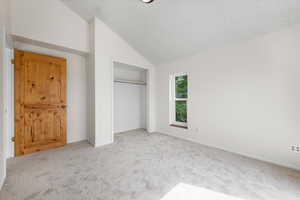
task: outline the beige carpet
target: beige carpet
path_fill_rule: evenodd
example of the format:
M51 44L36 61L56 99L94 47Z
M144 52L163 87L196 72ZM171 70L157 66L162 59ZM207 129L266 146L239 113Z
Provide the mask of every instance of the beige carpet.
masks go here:
M148 134L140 130L117 135L114 144L95 149L85 142L69 145L63 148L41 152L9 160L8 165L8 176L4 187L0 193L0 200L161 200L192 199L192 194L198 195L197 200L237 200L300 200L300 172L262 162L200 145L161 134Z

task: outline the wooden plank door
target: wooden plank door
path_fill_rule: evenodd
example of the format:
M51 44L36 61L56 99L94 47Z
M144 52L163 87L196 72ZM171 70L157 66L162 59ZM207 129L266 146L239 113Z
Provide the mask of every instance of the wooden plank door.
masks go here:
M15 50L15 154L18 156L30 153L62 146L66 145L66 109L67 105L66 88L66 60L64 59L28 52L17 50Z

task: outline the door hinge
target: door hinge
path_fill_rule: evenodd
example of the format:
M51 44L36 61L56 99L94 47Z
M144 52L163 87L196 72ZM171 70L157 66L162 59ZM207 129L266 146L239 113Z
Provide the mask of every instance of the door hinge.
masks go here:
M13 64L15 64L15 60L13 58L11 61L11 64L15 65Z
M11 140L13 142L15 142L15 137L12 137Z

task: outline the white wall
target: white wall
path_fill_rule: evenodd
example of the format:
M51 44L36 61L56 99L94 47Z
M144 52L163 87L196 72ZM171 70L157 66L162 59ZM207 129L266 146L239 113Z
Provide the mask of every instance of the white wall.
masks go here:
M11 34L22 37L51 44L69 48L72 49L85 52L89 52L89 28L88 23L81 18L67 7L59 0L9 0L10 4L11 28Z
M48 55L66 58L67 60L67 100L68 104L67 111L67 142L70 143L81 141L87 139L88 130L87 113L88 100L87 87L87 71L86 58L82 56L59 51L26 44L17 42L15 42L15 48Z
M0 0L0 24L1 30L5 25L5 20L6 16L5 15L5 8L6 0Z
M114 133L124 132L126 131L143 128L144 130L146 127L146 85L137 85L125 83L120 83L114 82L114 103L113 107L114 113L114 122L113 120L114 128ZM118 63L114 63L114 78L116 79L138 81L146 81L146 70L141 70L135 69L133 66L132 68L125 66L125 67Z
M5 122L6 115L5 112L5 89L4 74L5 68L4 70L5 58L5 35L4 26L0 27L0 87L0 132L1 130L0 139L0 189L1 189L5 179L6 175L6 146L7 136Z
M3 30L4 26L6 30L4 31L7 31L9 27L9 0L0 0L0 28L1 26Z
M157 86L157 121L158 131L211 146L263 160L294 168L300 169L300 163L299 154L291 152L291 145L300 144L300 81L299 77L300 71L300 24L275 33L264 35L252 40L217 49L212 49L205 53L171 63L158 66ZM187 72L189 76L189 97L188 112L189 130L169 127L169 109L168 105L169 97L169 75L178 72Z
M7 143L7 119L8 121L7 114L7 100L5 95L7 90L7 84L5 74L6 70L5 61L6 63L5 50L7 45L6 40L6 35L8 20L8 15L7 11L8 7L7 0L0 0L0 133L0 187L0 191L2 187L5 180L6 174L6 165Z
M100 20L95 17L91 24L91 44L92 49L91 64L91 74L94 77L91 77L90 88L94 88L92 92L95 96L91 101L91 107L90 111L91 115L92 131L91 129L92 134L90 142L97 146L108 144L113 142L113 63L114 61L148 69L148 79L147 94L150 98L147 102L147 109L149 110L147 118L147 129L152 132L155 128L155 115L154 96L155 98L154 89L154 69L151 63L150 63L114 32Z

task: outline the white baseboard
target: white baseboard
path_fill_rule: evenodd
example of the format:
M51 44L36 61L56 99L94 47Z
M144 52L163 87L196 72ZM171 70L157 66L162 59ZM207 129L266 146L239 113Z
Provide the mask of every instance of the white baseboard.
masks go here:
M131 129L119 132L114 132L114 134L120 134L132 131L144 130L145 131L147 130L144 128L138 128L136 129Z

